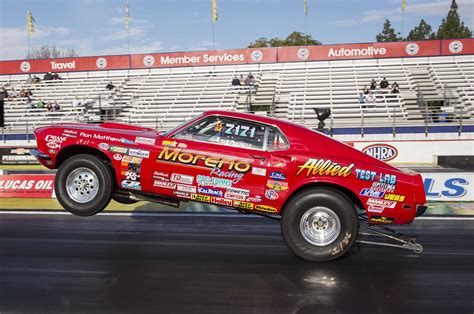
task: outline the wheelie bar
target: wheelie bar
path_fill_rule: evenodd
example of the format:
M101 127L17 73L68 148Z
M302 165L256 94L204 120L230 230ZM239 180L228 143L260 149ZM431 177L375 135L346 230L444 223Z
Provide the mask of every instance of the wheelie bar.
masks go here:
M407 239L405 235L384 226L375 225L371 226L369 225L367 226L360 226L360 229L367 230L368 232L359 231L359 235L371 237L383 237L394 241L400 243L400 244L373 241L361 240L359 239L355 241L358 243L399 248L403 249L410 250L417 254L421 254L423 251L423 247L421 244L417 243L415 237L411 236ZM381 231L377 230L377 228L384 229Z

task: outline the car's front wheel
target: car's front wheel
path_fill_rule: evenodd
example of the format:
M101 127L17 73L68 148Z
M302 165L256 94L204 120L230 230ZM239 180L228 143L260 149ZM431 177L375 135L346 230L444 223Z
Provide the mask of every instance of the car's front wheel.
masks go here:
M358 231L358 221L355 208L351 201L338 191L328 188L311 188L303 191L291 199L285 207L283 212L281 225L283 237L289 248L294 254L304 259L311 261L326 261L336 259L344 255L349 249L355 241Z
M106 165L105 161L96 156L87 154L80 154L67 159L60 167L57 172L55 180L55 190L58 201L63 207L74 215L83 216L90 216L98 213L104 209L109 203L112 196L114 184L111 169Z

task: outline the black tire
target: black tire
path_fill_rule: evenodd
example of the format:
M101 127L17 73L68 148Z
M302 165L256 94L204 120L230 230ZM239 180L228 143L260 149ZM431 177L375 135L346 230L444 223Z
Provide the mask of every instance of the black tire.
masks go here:
M102 211L109 203L112 196L114 185L113 175L110 168L106 165L105 161L96 156L88 154L81 154L69 158L61 165L57 172L54 185L57 198L60 204L68 211L77 216L89 216L94 215Z
M283 210L281 226L283 237L288 247L296 256L309 261L327 261L336 259L342 257L349 249L353 244L357 236L359 225L354 204L343 194L334 189L320 187L322 188L309 188L299 193L286 204ZM316 235L321 235L321 232L328 234L327 238L320 239ZM337 226L337 220L339 220L340 231L337 233L337 227L330 226ZM332 222L333 223L325 224L324 220ZM319 228L324 231L314 229ZM319 223L323 225L318 226Z
M133 204L138 202L137 200L133 200L129 198L121 196L115 195L113 195L112 198L115 201L122 204Z

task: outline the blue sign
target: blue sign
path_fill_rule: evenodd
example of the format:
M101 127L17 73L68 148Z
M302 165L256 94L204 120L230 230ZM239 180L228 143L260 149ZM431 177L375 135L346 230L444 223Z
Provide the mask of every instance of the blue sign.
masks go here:
M381 198L383 197L385 192L374 190L368 188L364 188L360 193L361 196L372 197L377 198Z
M279 172L272 172L269 177L275 180L277 180L282 181L286 179L286 177L283 173Z
M221 197L222 197L223 193L222 191L212 189L208 188L199 187L198 189L198 193L200 193L214 196Z

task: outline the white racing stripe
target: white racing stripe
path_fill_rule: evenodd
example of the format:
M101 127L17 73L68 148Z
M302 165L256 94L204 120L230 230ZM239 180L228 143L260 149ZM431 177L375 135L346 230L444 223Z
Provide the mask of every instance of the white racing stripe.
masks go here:
M204 216L208 217L243 218L264 218L263 216L255 215L247 215L235 213L219 213L221 214L213 213L194 212L176 213L164 213L156 212L152 213L142 212L105 212L97 214L97 216L112 216L129 217L133 216L152 217L187 217ZM33 215L67 215L74 216L68 212L42 211L18 211L14 210L8 211L4 211L0 210L0 214ZM474 220L474 216L428 216L426 217L418 217L414 220Z

